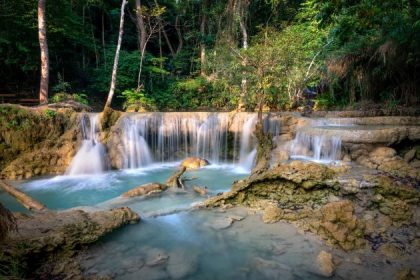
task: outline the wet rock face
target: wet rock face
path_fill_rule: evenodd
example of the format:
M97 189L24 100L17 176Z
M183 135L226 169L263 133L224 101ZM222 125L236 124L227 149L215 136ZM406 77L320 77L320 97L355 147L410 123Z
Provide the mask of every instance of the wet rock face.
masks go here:
M200 158L196 157L189 157L187 158L181 162L181 166L185 167L188 169L196 169L209 165L210 163L205 159Z
M50 277L55 276L62 278L66 276L77 278L77 273L78 265L70 257L74 255L80 247L94 242L106 234L124 225L132 223L136 223L140 220L140 216L127 207L122 207L105 211L91 212L87 212L80 210L76 210L61 212L51 212L39 213L32 216L20 214L17 218L19 233L11 236L8 243L4 245L2 249L5 253L0 261L4 262L16 260L27 260L21 264L26 263L31 266L27 272L29 275L46 274Z
M2 169L0 177L8 179L26 179L38 175L55 174L59 174L63 173L69 164L77 148L78 122L78 116L74 111L67 109L62 109L54 111L37 110L14 106L1 106L0 115L4 113L8 116L0 119L0 169Z

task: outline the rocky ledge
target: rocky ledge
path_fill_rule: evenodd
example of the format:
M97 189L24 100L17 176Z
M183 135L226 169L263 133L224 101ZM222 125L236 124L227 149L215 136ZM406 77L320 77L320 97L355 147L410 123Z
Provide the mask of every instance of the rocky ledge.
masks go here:
M327 244L340 248L346 251L370 246L374 250L390 258L397 257L404 254L414 254L419 252L420 246L420 211L419 207L420 195L418 183L412 181L390 176L377 170L369 169L357 165L339 166L327 166L315 163L294 161L279 165L259 174L254 174L247 179L235 182L230 192L208 199L203 203L202 207L218 207L227 208L239 205L243 205L260 212L265 223L271 223L283 220L294 224L303 231L308 231L316 234L325 239Z
M140 220L140 216L127 207L122 207L106 211L88 212L80 210L74 210L59 212L40 212L32 215L20 214L15 214L18 231L11 233L9 238L0 246L3 253L0 256L0 266L10 268L9 274L23 278L50 279L82 279L82 271L74 256L85 246L96 241L106 234L127 224L136 223Z

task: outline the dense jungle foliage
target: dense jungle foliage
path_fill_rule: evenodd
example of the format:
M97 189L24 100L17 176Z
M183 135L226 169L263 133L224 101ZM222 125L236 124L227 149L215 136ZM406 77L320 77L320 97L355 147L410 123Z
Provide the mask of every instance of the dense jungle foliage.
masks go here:
M314 97L316 108L323 108L368 102L380 102L386 106L417 105L420 99L416 92L420 82L417 76L420 63L420 6L418 0L325 0L142 0L130 0L126 8L124 31L116 87L116 96L113 106L138 110L228 110L239 108L254 110L260 101L263 106L272 110L291 109L301 105L304 97ZM68 98L100 107L105 101L109 87L119 27L121 0L46 0L46 16L50 63L50 103ZM32 0L0 1L0 40L1 74L0 93L16 93L36 98L39 88L40 58L37 18L37 2ZM142 48L145 59L141 66Z

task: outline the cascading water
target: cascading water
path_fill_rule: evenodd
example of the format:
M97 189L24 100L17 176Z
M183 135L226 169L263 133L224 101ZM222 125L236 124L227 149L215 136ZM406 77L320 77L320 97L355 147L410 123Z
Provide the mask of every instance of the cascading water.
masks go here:
M254 116L245 121L241 132L240 145L239 160L238 162L239 166L248 171L251 169L254 164L256 153L255 143L253 134L256 121L256 116Z
M103 172L106 168L106 162L105 158L106 153L105 148L97 139L97 135L99 131L98 127L99 121L99 114L87 114L81 117L81 131L83 139L82 144L79 150L73 159L70 165L66 171L66 175L98 174Z
M304 131L301 131L297 133L295 138L292 143L291 148L291 158L302 158L317 161L331 161L340 159L341 149L341 139L338 137L329 137L322 135L313 135Z
M147 130L147 123L145 119L131 119L125 118L123 125L123 144L125 151L124 164L124 168L136 168L150 164L153 160L149 147L146 141L148 131Z
M137 168L148 165L152 162L164 162L181 160L189 156L201 157L207 159L214 164L236 162L245 170L250 170L254 162L256 151L256 143L253 132L256 121L256 114L238 113L233 119L229 119L229 113L197 113L161 113L129 114L123 117L121 144L124 162L123 168ZM280 132L278 122L267 121L265 126L275 135Z

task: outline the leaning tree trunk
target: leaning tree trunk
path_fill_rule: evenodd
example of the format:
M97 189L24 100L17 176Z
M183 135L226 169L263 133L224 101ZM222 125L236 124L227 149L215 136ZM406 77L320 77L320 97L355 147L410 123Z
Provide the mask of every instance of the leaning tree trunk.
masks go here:
M40 211L42 210L46 210L46 207L41 203L33 198L27 194L8 184L1 180L0 181L0 188L12 196L26 208L30 210L36 210Z
M40 85L39 98L40 104L44 104L48 103L48 94L49 72L49 59L47 39L46 32L46 19L45 8L46 0L38 0L38 32L40 48L41 56L41 72Z
M124 15L125 7L127 3L127 0L123 0L122 2L121 9L120 24L118 41L115 55L111 82L110 89L107 100L105 105L105 109L106 107L110 107L115 90L116 81L118 64L121 45L123 33L124 21Z
M264 133L263 114L263 106L265 101L264 94L259 96L258 113L258 118L257 123L255 127L255 135L257 139L258 143L257 148L256 163L256 167L252 171L253 174L257 174L268 169L270 165L270 161L271 151L273 147L272 136L270 132Z

